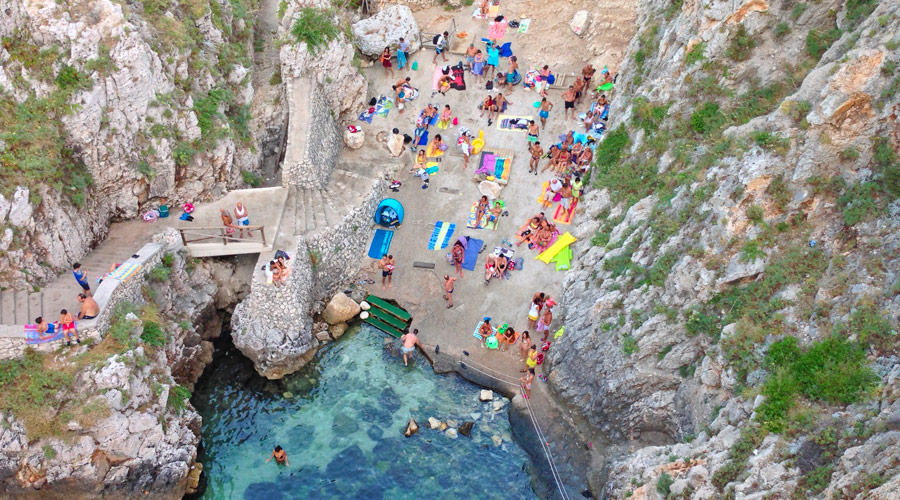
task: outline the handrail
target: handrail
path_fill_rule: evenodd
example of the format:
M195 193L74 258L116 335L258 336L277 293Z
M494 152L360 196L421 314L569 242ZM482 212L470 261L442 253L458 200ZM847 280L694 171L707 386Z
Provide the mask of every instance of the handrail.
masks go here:
M432 41L435 35L444 33L443 32L435 33L421 31L419 32L421 48L434 48L435 46ZM445 50L449 51L451 47L451 41L456 37L457 29L455 19L451 19L450 27L447 30L449 36L446 42Z
M184 229L178 229L184 247L190 244L212 239L222 239L222 244L227 245L229 241L234 242L248 242L261 241L263 246L267 245L264 226L246 226L236 226L231 229L238 230L259 231L260 235L260 240L253 236L245 238L243 237L236 237L231 234L227 234L225 226L203 227L195 227ZM200 236L196 238L188 238L188 236Z

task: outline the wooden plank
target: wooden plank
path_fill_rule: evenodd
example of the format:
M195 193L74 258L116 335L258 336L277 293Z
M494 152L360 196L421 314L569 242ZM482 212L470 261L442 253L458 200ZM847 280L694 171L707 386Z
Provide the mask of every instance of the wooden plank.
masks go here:
M425 262L416 261L413 263L413 267L417 268L430 269L434 269L436 264Z
M402 332L408 325L407 323L381 309L376 307L373 307L369 309L370 316L374 316L378 319L384 322Z
M402 337L402 333L389 326L377 319L372 316L368 316L370 317L364 320L364 321L374 327L396 338Z
M404 321L408 321L412 318L410 314L401 308L395 306L376 296L369 294L365 300L376 307L380 308Z

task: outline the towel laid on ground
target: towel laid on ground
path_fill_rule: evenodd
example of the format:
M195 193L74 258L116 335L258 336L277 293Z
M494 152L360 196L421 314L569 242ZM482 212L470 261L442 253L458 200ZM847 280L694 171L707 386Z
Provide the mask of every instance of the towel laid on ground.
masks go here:
M131 278L136 272L140 271L142 266L138 262L130 261L121 265L106 277L124 282Z
M24 330L26 343L32 345L41 344L58 340L64 337L63 336L62 332L57 329L55 323L50 323L49 325L48 331L41 335L38 331L38 325L34 324L28 324L24 325Z
M470 271L474 271L479 253L484 244L483 240L473 238L469 238L467 246L464 255L464 259L462 265L463 268Z
M471 208L470 211L467 222L467 228L480 229L486 228L488 216L487 210L482 216L480 221L476 221L478 202L476 201Z
M428 250L443 249L447 247L455 229L455 224L442 221L437 221L429 241Z
M394 232L393 230L376 229L374 236L367 253L368 257L375 259L380 259L388 252Z
M502 115L497 118L497 128L501 130L514 131L526 131L529 123L534 118L531 116L524 116Z
M574 212L577 204L577 202L572 202L569 210L567 212L564 208L562 204L558 205L552 219L555 223L567 225L570 225L574 216Z

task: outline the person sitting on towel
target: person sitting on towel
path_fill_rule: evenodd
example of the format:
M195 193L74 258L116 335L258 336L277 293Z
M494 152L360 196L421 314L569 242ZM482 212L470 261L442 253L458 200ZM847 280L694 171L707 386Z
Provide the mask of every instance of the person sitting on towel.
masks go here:
M503 208L499 200L494 202L494 206L490 209L489 214L489 221L496 224L503 210Z
M447 91L451 89L451 85L454 80L452 76L448 75L444 75L439 78L437 85L437 92L438 92L445 96Z

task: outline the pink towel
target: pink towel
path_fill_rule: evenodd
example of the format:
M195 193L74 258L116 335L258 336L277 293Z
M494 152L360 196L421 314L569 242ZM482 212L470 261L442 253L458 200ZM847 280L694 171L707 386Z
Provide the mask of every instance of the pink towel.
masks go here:
M507 22L505 18L500 22L492 22L490 27L489 34L488 38L494 40L504 39L507 28Z

